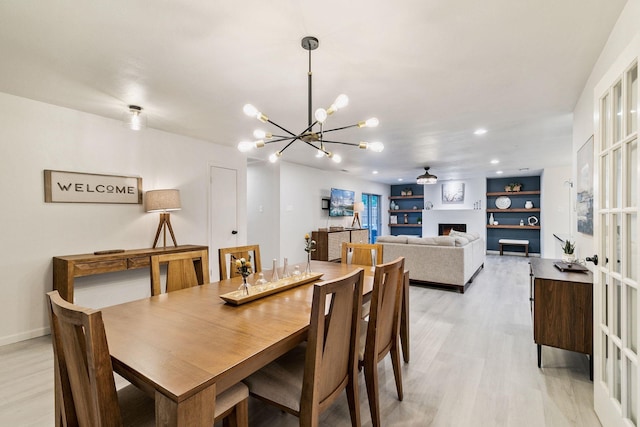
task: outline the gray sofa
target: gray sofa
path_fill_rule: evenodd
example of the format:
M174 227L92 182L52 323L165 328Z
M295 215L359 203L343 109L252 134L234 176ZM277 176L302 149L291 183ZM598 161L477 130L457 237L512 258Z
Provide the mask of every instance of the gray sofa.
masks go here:
M453 231L449 236L441 236L420 238L413 236L379 236L376 242L383 245L383 262L389 262L400 256L405 257L405 268L409 270L409 280L453 287L462 293L484 266L486 249L484 240L476 233L465 233Z

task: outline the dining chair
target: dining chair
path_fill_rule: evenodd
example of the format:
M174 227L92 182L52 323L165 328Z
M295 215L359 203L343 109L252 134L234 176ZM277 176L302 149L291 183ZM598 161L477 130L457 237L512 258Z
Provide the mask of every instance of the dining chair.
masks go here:
M248 386L251 395L298 417L300 426L317 426L320 414L327 409L346 390L352 426L360 426L359 398L357 372L357 359L360 312L362 301L364 270L358 269L353 272L340 278L314 285L310 321L306 343L300 345L244 380Z
M378 369L378 364L390 352L398 397L401 402L403 398L402 378L400 363L400 310L402 298L404 275L404 257L400 257L395 260L385 264L376 265L375 269L370 313L368 320L362 320L359 348L359 368L364 367L364 374L371 415L373 426L381 426L380 415Z
M48 293L50 322L54 355L54 366L56 378L55 403L56 425L73 426L155 426L155 404L153 398L131 384L117 391L101 311L78 306L65 301L56 290ZM223 423L230 426L248 426L248 392L245 384L239 383L216 397L215 416L216 420L226 417Z
M376 244L342 242L342 248L341 263L374 266L372 265L382 264L383 260L383 244Z
M159 295L162 291L160 272L160 264L167 263L167 268L165 292L169 292L190 287L199 285L210 282L208 258L208 250L198 250L185 252L160 254L151 256L150 268L151 272L151 296Z
M359 243L343 242L342 247L341 263L346 264L351 264L371 266L383 263L383 245L376 243L377 244ZM370 300L368 297L363 303L362 311L361 315L363 319L370 315Z
M259 245L248 245L246 246L232 247L219 249L219 266L220 280L224 280L235 277L239 275L235 267L234 261L234 257L237 259L243 258L247 259L251 258L251 262L253 270L256 274L261 272L261 262Z

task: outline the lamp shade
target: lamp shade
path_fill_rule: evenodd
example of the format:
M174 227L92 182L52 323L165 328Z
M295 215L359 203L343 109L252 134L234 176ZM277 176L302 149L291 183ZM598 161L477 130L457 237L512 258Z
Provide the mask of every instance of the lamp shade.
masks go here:
M362 202L355 202L353 208L354 212L360 212L364 211L364 203Z
M146 212L176 211L181 209L180 194L178 189L161 189L159 190L150 190L145 193L145 208Z

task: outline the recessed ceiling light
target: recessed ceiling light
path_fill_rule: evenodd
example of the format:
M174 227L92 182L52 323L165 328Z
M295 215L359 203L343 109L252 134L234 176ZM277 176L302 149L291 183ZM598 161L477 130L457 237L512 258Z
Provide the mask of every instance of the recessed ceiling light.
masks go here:
M378 172L379 171L376 170L372 171L372 174L378 174Z
M476 135L482 135L487 133L487 130L482 128L480 128L474 131L475 136Z
M497 159L492 159L490 162L490 163L495 165L496 164L500 163L501 162Z
M402 178L398 178L398 181L403 181L403 179Z
M496 170L496 174L500 175L504 173L503 172L502 170L498 170L497 172Z

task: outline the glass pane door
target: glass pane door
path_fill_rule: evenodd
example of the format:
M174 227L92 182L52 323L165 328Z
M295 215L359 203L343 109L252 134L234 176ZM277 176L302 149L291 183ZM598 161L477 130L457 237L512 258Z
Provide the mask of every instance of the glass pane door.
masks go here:
M372 194L362 193L362 201L365 207L362 220L362 227L369 230L369 242L374 243L381 228L380 205L381 196Z

